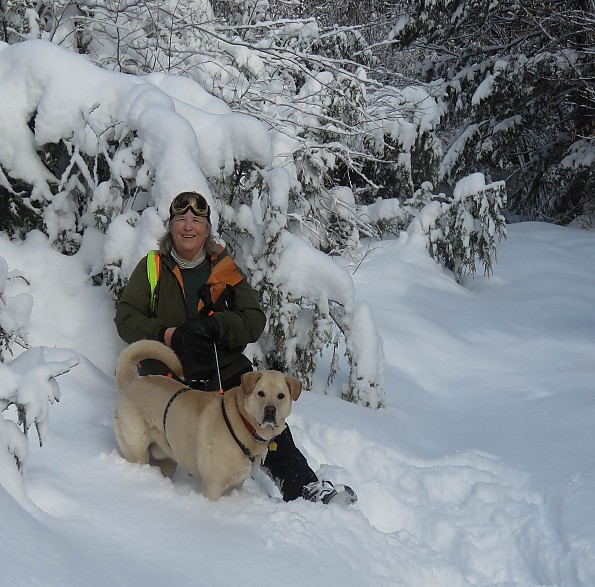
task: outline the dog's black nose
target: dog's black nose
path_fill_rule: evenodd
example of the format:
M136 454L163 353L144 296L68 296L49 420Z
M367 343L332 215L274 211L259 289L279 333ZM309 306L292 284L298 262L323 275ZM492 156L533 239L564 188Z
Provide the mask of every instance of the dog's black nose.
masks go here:
M264 417L265 421L271 420L273 421L275 420L276 412L276 407L272 405L266 405L264 409Z

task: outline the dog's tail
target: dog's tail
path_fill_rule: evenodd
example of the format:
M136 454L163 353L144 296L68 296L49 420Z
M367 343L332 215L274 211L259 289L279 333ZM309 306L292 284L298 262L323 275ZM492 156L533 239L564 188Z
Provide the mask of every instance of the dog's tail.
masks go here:
M178 357L171 348L160 342L153 340L141 340L131 344L121 353L116 370L116 381L120 390L138 376L138 363L143 360L148 359L155 359L164 363L178 378L183 379L183 370L180 361Z

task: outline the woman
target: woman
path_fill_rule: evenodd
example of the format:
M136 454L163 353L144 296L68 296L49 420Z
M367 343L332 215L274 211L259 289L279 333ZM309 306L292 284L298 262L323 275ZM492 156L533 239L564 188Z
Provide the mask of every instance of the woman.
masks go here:
M171 202L168 231L160 238L158 255L151 253L142 259L135 268L116 306L115 322L119 334L128 344L141 339L159 340L172 348L182 361L187 385L204 391L225 390L239 385L242 374L252 370L252 363L243 353L247 345L258 340L265 327L266 319L253 289L223 247L214 240L211 233L210 209L205 197L195 192L181 192ZM357 498L348 486L333 486L329 481L319 480L293 441L288 427L271 444L263 466L278 485L286 502L300 497L325 503L354 503ZM158 362L147 360L140 367L141 374L168 374L166 366Z

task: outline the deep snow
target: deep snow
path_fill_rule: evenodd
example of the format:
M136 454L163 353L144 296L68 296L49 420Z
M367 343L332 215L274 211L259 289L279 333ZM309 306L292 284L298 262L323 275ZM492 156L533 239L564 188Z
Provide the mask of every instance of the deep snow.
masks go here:
M156 470L127 463L117 453L112 422L115 393L113 370L121 344L113 325L113 304L106 289L90 286L86 256L63 257L50 249L42 235L32 234L22 246L0 238L0 256L27 275L34 301L29 340L31 346L45 346L47 360L61 360L76 351L82 356L80 364L58 378L62 401L51 406L45 445L40 448L31 434L23 495L12 496L0 486L2 586L29 587L256 585L428 586L489 585L595 585L595 431L595 270L595 233L528 222L509 226L509 238L500 244L494 277L469 279L463 288L407 238L372 244L372 251L354 273L356 298L368 301L384 344L386 408L374 411L322 394L322 382L296 402L289 425L314 469L326 478L354 486L360 502L348 509L298 501L287 504L266 494L273 489L266 479L249 480L242 489L212 504L201 496L199 482L179 472L173 483L160 477ZM11 296L23 286L11 282Z

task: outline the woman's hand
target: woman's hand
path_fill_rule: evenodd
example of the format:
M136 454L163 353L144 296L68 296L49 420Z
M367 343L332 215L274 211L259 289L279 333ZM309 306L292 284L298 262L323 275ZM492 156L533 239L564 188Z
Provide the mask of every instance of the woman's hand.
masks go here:
M166 345L171 347L171 341L174 330L175 332L175 327L169 327L168 329L167 327L163 334L163 341Z
M215 339L218 333L218 329L216 321L211 317L202 315L193 317L181 326L174 328L171 337L171 347L174 351L182 360L186 358L191 358L201 363L206 367L215 367Z
M198 336L212 342L216 340L219 333L219 329L216 321L214 317L204 314L198 314L188 319L184 326L187 326L189 330Z

